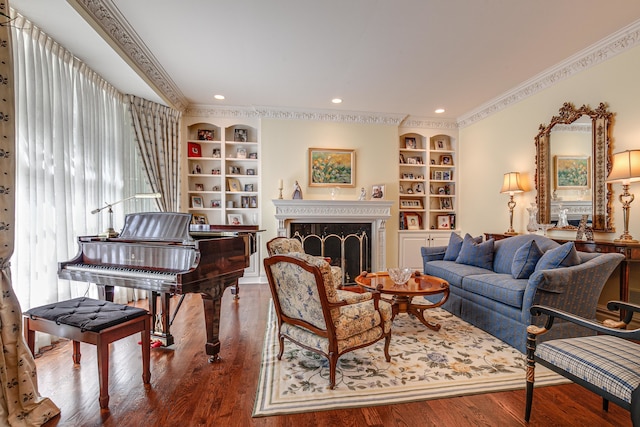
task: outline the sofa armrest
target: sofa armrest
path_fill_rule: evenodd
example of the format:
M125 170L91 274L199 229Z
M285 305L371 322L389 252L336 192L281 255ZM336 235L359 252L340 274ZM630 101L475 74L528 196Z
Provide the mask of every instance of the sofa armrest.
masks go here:
M433 247L421 247L421 252L424 262L439 260L443 260L447 247L448 246L437 246Z

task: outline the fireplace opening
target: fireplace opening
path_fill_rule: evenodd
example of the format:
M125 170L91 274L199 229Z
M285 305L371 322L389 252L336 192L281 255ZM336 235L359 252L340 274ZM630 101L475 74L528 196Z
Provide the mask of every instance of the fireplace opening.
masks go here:
M306 253L313 255L330 258L330 265L341 266L343 273L343 284L355 284L355 277L363 271L371 271L371 239L372 227L371 223L298 223L292 222L290 226L290 236L301 240Z

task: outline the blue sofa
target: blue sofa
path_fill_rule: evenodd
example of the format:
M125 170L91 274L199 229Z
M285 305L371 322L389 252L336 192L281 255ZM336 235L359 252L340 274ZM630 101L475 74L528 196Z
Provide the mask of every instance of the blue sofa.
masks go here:
M496 241L492 239L483 242L481 236L474 238L467 234L464 239L452 232L448 246L421 247L424 273L447 280L450 285L450 297L442 307L453 314L493 335L524 353L526 352L526 328L532 321L529 310L532 305L537 304L558 308L588 319L595 319L598 300L603 287L617 265L624 259L623 255L615 253L589 253L576 251L572 241L562 245L546 237L533 234L519 235ZM566 322L557 322L550 331L541 337L545 340L563 337L593 335L590 331ZM533 323L542 326L544 318L536 318Z

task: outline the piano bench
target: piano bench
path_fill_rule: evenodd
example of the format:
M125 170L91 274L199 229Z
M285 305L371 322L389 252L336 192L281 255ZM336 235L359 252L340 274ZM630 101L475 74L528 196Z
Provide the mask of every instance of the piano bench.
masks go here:
M33 354L36 331L70 339L73 343L73 353L72 357L75 364L80 364L80 342L96 345L99 376L100 395L99 400L100 407L104 409L108 408L109 398L108 389L109 367L109 344L120 339L131 335L137 332L141 332L142 364L142 378L144 384L150 384L150 331L151 327L150 316L147 310L140 308L82 297L32 308L24 313L23 320L23 332L29 348Z

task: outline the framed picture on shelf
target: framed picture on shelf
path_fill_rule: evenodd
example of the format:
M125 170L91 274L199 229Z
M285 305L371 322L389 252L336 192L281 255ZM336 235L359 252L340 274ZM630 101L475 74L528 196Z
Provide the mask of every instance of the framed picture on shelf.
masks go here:
M242 225L243 223L243 218L242 214L228 214L228 223L231 225Z
M214 208L220 208L221 206L221 201L219 200L211 200L211 207Z
M242 170L241 167L237 166L229 166L229 174L235 175L239 175L242 174Z
M236 178L227 178L227 191L233 192L237 192L242 191L240 181Z
M440 164L443 165L453 165L452 155L441 155L440 158Z
M402 199L404 200L400 200L400 207L403 209L422 209L423 207L422 201L419 199Z
M437 228L440 229L451 229L450 216L451 215L438 215L437 218Z
M254 184L245 184L244 187L244 191L247 192L253 192L254 190Z
M245 148L238 148L236 151L236 158L241 159L246 159L247 157L247 152Z
M206 216L198 214L193 214L191 223L194 224L198 224L202 225L203 224L207 224L207 221Z
M198 129L197 135L197 139L199 140L206 141L212 141L214 138L214 130L204 129Z
M194 184L195 188L195 191L204 191L204 184L200 183L196 183Z
M247 129L243 129L237 128L239 129L234 129L234 141L237 142L247 142L248 138L247 131Z
M440 209L443 210L451 210L452 208L452 199L449 197L442 197L444 198L440 198Z
M434 171L433 174L433 180L439 181L443 180L443 172L441 171Z
M401 153L399 153L399 163L401 164L405 164L406 162L404 155Z
M192 208L203 208L203 200L201 196L192 196L191 199Z
M250 208L257 208L257 196L250 196L249 205Z
M336 149L308 148L309 182L309 187L355 187L355 150L349 149Z
M434 148L437 150L445 150L449 149L448 143L446 139L442 138L440 139L436 139L434 143Z
M241 208L249 208L249 197L247 196L242 196L241 199Z
M212 157L215 158L220 158L221 156L221 149L219 148L213 148L212 153Z
M216 169L212 169L211 174L214 175L220 175L221 173L220 169L214 168Z
M450 181L452 178L452 172L448 170L446 171L442 171L442 180L445 181Z
M421 183L416 183L412 185L412 191L416 194L423 194L424 192L424 184L420 182Z
M188 157L201 157L202 155L201 149L201 145L197 143L189 142L188 145Z
M421 216L415 213L405 213L404 215L405 225L405 229L410 230L418 230L420 229L421 221Z
M249 157L247 158L252 159L256 159L258 158L258 154L255 152L251 152L250 154L249 152Z
M408 149L416 149L417 147L416 137L405 137L405 148Z
M249 175L255 175L255 169L250 168L246 170L246 174Z
M450 219L450 229L455 229L456 220L456 216L455 214L451 214L449 215Z
M371 198L374 199L380 199L384 198L385 185L373 185L372 188L372 194Z
M194 164L192 171L192 174L200 174L202 173L202 169L200 165L201 164Z
M570 189L586 189L590 188L590 182L591 160L590 156L554 156L554 167L555 171L554 178L554 188L559 190Z

